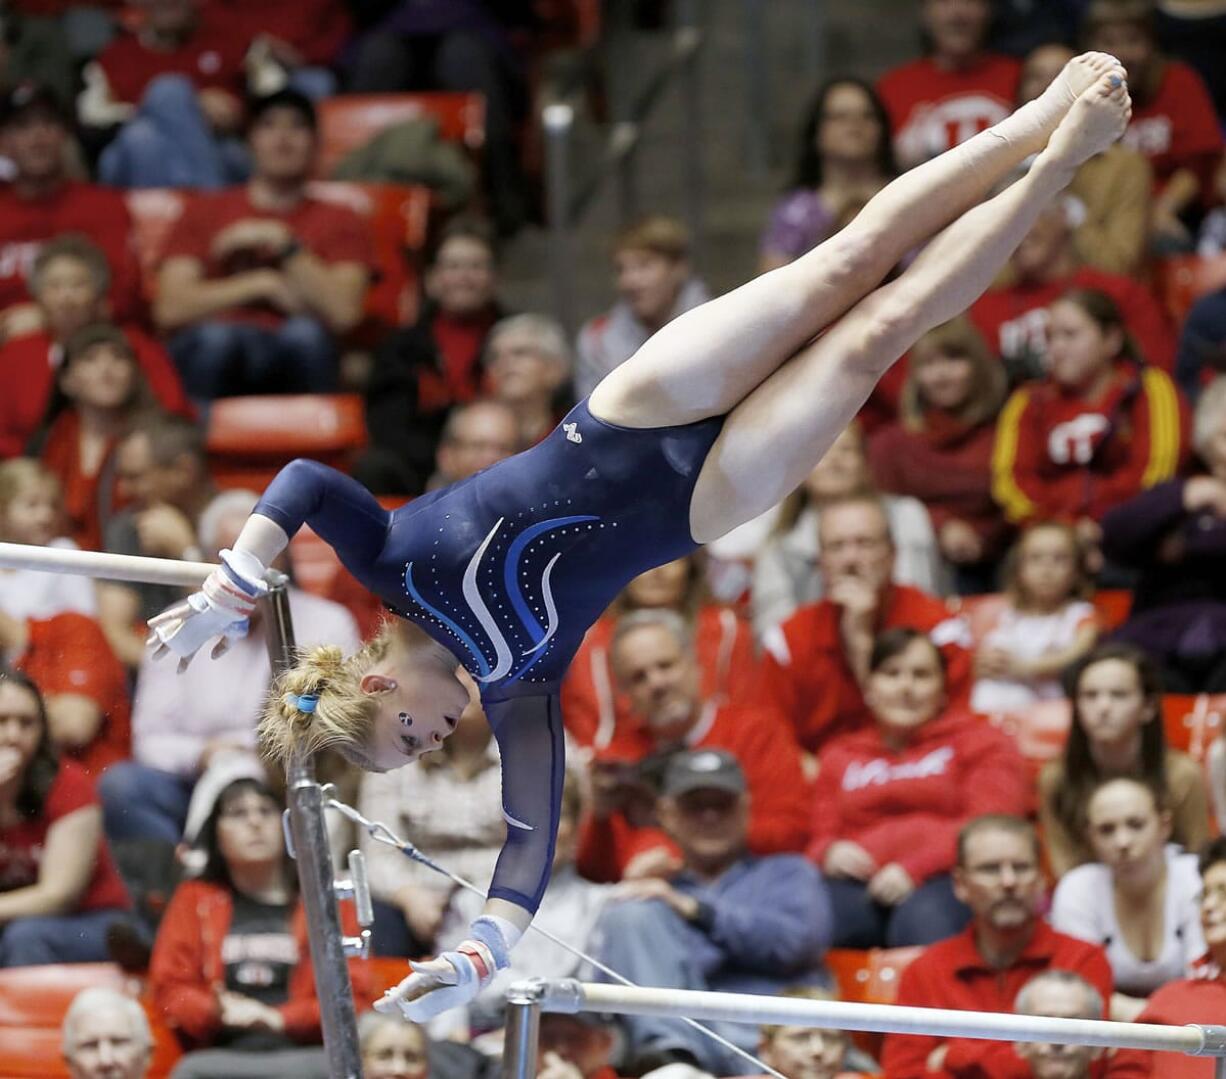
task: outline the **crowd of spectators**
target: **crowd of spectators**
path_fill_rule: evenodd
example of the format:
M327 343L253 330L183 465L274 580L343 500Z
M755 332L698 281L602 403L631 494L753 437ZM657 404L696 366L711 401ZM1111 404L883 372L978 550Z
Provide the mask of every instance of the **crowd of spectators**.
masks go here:
M761 227L758 272L799 258L844 226L892 177L965 139L1040 94L1075 50L1110 50L1126 65L1135 111L1123 141L1087 163L1025 238L993 289L903 357L798 491L709 548L637 577L589 632L561 691L571 753L553 876L537 921L641 984L833 999L829 949L908 948L897 1000L912 1005L1177 1023L1220 1020L1226 984L1226 845L1226 735L1190 754L1166 742L1168 696L1226 692L1226 289L1178 299L1169 267L1220 262L1226 243L1222 6L1130 0L914 0L922 53L889 72L844 72L808 92L794 173ZM0 541L207 561L232 542L257 497L214 473L206 433L219 398L288 393L360 393L368 436L347 467L380 498L402 501L463 479L533 444L657 330L710 296L683 225L658 213L629 224L611 242L610 303L570 337L551 312L508 308L499 250L535 213L530 104L565 4L468 0L134 0L128 7L28 0L0 18ZM179 674L144 654L144 621L178 597L177 589L0 569L0 967L114 960L146 977L149 1014L179 1042L183 1077L326 1074L302 910L279 819L284 795L258 759L254 730L270 675L260 631ZM373 313L369 301L388 273L381 227L320 187L321 110L347 94L480 93L485 106L479 189L462 198L473 161L449 158L431 121L411 121L377 137L398 170L431 152L436 189L422 263L391 268L421 282L405 318ZM817 1079L881 1071L892 1079L1096 1079L1196 1074L1197 1065L1156 1054L892 1035L878 1046L835 1031L727 1025L719 1032L786 1075ZM362 810L482 885L505 839L496 749L475 686L445 750L397 773L337 776ZM572 954L530 934L495 987L425 1030L369 1012L360 1027L365 1073L378 1079L472 1079L498 1026L501 989L514 977L588 975ZM544 1016L541 1029L543 1079L614 1079L674 1064L728 1077L750 1069L733 1051L673 1021ZM368 843L376 956L416 958L448 948L474 913L475 898L383 845ZM91 988L63 1016L63 1063L76 1079L145 1076L154 1050L147 1014L124 994ZM290 588L297 643L359 648L371 613L340 584L328 594ZM165 236L152 248L133 217L132 193L152 187L178 202ZM1037 756L1023 732L1053 708L1067 710L1059 745ZM339 174L356 182L404 178L371 172L359 149ZM371 1002L368 972L352 964L358 1010ZM1100 593L1127 594L1127 615L1108 619Z

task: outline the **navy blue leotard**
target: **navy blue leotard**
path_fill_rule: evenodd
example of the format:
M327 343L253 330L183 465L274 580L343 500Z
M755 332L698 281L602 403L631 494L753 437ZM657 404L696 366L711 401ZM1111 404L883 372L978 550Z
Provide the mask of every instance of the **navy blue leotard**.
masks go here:
M333 547L350 572L394 610L450 649L476 680L500 750L507 838L488 893L535 911L550 874L563 779L563 734L557 689L585 633L629 580L647 569L687 554L696 547L689 530L689 502L698 473L724 421L721 416L677 427L637 429L617 427L593 416L584 400L541 443L474 476L388 512L357 482L316 462L295 460L275 477L254 511L275 521L290 536L305 522Z

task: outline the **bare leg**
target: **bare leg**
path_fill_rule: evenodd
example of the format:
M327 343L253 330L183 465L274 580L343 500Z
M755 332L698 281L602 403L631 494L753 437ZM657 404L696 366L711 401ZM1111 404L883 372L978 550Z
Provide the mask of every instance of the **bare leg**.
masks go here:
M882 190L846 228L806 255L684 315L660 330L628 361L603 380L589 398L593 413L606 420L631 427L670 426L727 413L791 356L877 285L902 256L981 200L1031 154L1041 150L1078 95L1104 73L1123 69L1107 54L1087 54L1072 61L1044 94L989 130L901 176Z
M702 468L691 502L691 532L698 542L709 542L770 507L800 483L861 406L884 371L926 331L961 312L985 291L1050 199L1068 184L1079 165L1120 137L1131 111L1125 85L1106 75L1080 98L1027 175L990 201L971 210L939 235L899 279L873 292L817 340L770 377L733 410Z

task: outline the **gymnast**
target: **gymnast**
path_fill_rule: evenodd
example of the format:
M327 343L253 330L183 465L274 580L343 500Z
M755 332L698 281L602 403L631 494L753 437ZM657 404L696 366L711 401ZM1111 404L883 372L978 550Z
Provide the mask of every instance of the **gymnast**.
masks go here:
M608 376L538 446L389 513L356 481L312 461L294 460L275 477L223 561L198 592L151 620L150 646L185 663L215 636L214 656L245 631L268 567L305 522L333 547L344 565L398 616L354 657L317 647L276 680L260 729L261 741L275 758L332 748L367 770L403 766L443 743L469 699L458 666L475 678L500 751L507 838L493 876L486 908L458 949L421 963L378 1007L420 1021L473 997L508 961L508 953L528 926L545 889L551 865L563 778L563 731L557 688L586 631L630 578L679 557L770 508L801 483L892 363L924 333L966 309L988 286L1049 201L1068 184L1078 166L1122 135L1131 110L1123 69L1112 56L1094 52L1072 60L1043 95L965 143L901 176L877 195L846 228L806 255L674 320ZM902 276L880 285L902 257L929 241ZM1036 153L1027 174L985 202L987 196Z

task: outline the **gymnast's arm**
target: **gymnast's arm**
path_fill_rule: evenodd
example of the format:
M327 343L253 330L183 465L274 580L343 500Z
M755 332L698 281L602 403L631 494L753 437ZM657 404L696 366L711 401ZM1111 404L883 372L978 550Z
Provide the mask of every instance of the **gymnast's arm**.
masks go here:
M235 548L254 556L266 568L282 552L302 525L307 524L334 549L341 560L359 579L380 553L386 538L390 515L364 487L355 480L316 461L296 459L281 469L271 482L239 535Z

